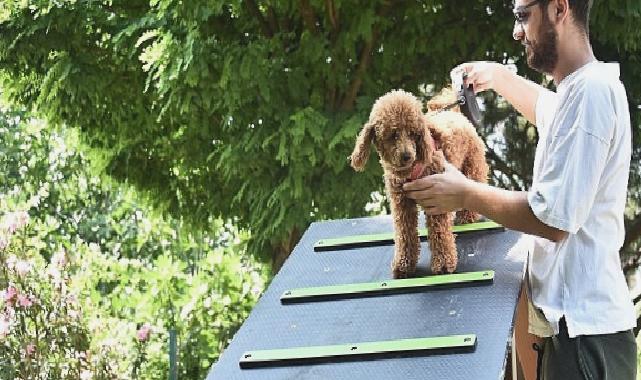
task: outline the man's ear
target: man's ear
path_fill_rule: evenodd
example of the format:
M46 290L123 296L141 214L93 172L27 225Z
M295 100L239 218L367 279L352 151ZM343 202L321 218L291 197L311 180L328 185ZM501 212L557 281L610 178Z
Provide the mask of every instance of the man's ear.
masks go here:
M556 0L551 2L553 9L553 16L555 21L560 23L570 16L569 1L567 0Z
M364 126L357 138L354 149L350 157L351 166L357 171L362 171L367 163L370 153L370 147L375 138L375 130L373 122L368 121Z

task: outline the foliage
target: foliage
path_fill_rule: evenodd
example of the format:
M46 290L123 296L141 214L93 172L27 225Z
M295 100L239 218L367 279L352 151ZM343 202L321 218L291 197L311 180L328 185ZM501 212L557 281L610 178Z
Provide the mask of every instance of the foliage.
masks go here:
M162 378L168 373L169 367L167 340L169 329L175 329L179 337L179 376L186 378L204 378L209 368L213 364L247 315L262 290L263 280L249 265L240 261L239 256L230 249L221 248L209 251L198 263L199 270L193 274L188 271L186 263L166 255L161 256L150 263L136 259L126 259L114 260L103 254L94 246L93 250L85 253L78 276L83 291L82 296L94 309L102 310L110 316L112 328L100 331L101 335L120 337L123 324L131 324L134 320L139 326L146 322L152 331L152 339L144 361L140 365L141 378Z
M0 68L8 98L38 109L48 120L78 128L105 173L143 189L162 208L196 223L209 220L211 216L237 217L240 225L254 231L251 248L253 252L289 251L310 220L360 215L371 191L382 189L380 168L374 164L362 175L353 175L345 159L374 99L392 88L404 88L416 93L426 84L443 85L451 68L462 60L481 59L515 62L520 71L539 81L541 77L525 68L523 50L511 40L511 0L463 2L425 0L420 2L316 0L292 1L183 1L175 0L27 1L9 0L0 5ZM639 142L639 113L635 106L641 102L640 66L638 62L641 34L638 25L641 3L630 0L610 0L594 4L592 30L598 56L622 62L622 77L628 89L635 120L635 138ZM525 157L517 151L510 156L499 150L493 163L503 160L506 167L512 167L510 157ZM513 175L521 177L507 183L525 183L529 172L518 164ZM506 130L524 124L513 115L505 119ZM526 141L517 148L531 150L531 141Z
M51 288L58 280L78 304L78 312L61 311L47 338L56 344L46 349L37 344L39 356L32 358L32 371L47 371L52 379L77 378L83 369L96 378L137 378L146 379L163 377L168 371L168 331L174 328L178 337L178 372L183 378L203 378L249 312L263 289L264 271L260 264L243 254L250 235L227 222L212 220L206 229L194 230L171 218L160 218L138 199L136 192L124 186L106 183L88 171L90 164L84 155L73 150L77 147L77 135L64 128L55 131L23 111L4 109L0 115L0 208L5 212L9 210L28 210L31 219L26 248L18 250L22 241L14 237L11 254L17 259L6 260L8 253L0 258L0 291L6 291L0 299L0 314L4 311L8 281L23 294L32 294L39 303L32 309L42 313L63 307L57 300L62 288ZM0 339L0 363L16 363L34 335L32 324ZM16 260L29 263L29 276L18 278L14 269ZM66 252L67 266L55 272L56 252ZM64 365L79 369L66 375L50 371L53 365ZM73 349L81 353L87 351L86 359L65 359L64 353ZM2 378L23 378L13 373ZM77 315L77 319L69 320L69 315ZM147 335L143 342L140 334Z

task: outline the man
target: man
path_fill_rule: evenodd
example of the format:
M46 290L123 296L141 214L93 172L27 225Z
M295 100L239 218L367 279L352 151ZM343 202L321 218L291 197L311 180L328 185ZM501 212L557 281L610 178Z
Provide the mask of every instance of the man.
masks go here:
M476 92L493 89L509 101L528 120L537 126L539 137L535 158L532 188L527 192L509 191L470 181L450 165L444 173L422 178L404 185L404 190L431 215L464 208L476 211L510 228L534 235L534 247L529 256L526 286L529 305L529 331L542 338L540 373L542 380L599 379L633 380L636 375L636 343L631 329L635 326L636 318L619 260L619 251L624 239L623 218L631 153L631 130L625 90L611 66L595 59L589 42L588 23L591 0L516 0L514 10L516 20L512 37L524 45L529 66L552 76L557 87L556 94L518 76L497 63L477 62L463 64L456 69L467 73L466 84L472 84Z

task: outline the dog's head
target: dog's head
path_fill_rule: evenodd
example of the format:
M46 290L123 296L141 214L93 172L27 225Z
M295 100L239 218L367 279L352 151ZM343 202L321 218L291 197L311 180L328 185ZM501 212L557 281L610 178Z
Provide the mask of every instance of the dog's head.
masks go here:
M356 140L356 145L351 157L351 166L358 171L363 170L370 153L370 144L374 143L385 170L391 172L400 177L408 177L415 163L428 163L431 159L431 155L434 150L434 143L427 127L427 120L422 111L420 101L412 95L402 90L397 90L385 94L376 101L373 107L368 121L364 126Z

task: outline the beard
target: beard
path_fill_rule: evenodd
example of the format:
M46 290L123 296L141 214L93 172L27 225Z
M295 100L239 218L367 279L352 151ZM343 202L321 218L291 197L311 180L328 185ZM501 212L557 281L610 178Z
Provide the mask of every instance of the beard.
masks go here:
M536 42L526 41L526 50L527 62L530 67L539 72L548 74L552 73L558 61L557 46L558 35L551 22L546 12L543 12L543 17L539 29L539 37Z

